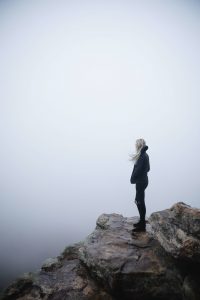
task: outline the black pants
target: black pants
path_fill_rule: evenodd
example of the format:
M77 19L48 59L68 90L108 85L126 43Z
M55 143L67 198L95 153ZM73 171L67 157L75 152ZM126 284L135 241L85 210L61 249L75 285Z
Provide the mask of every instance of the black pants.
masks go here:
M148 185L148 177L144 178L146 179L141 180L136 183L136 195L135 200L139 213L140 217L140 221L143 226L145 223L146 208L145 203L145 190Z

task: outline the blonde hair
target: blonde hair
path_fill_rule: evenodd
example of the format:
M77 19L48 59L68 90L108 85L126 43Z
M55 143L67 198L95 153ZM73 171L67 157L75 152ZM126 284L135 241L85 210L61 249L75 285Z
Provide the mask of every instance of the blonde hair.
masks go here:
M141 153L141 149L146 145L146 143L144 139L140 138L141 139L137 139L136 142L135 146L136 148L136 152L135 154L131 154L130 156L130 158L131 156L130 161L132 161L136 162L139 158Z

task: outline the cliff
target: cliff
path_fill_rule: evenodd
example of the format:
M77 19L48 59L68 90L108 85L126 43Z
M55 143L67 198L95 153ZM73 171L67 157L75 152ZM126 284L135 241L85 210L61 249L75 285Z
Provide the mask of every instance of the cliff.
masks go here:
M200 210L179 202L168 209L151 214L147 222L146 232L131 233L134 224L138 221L138 217L127 218L117 214L102 214L97 220L95 229L85 240L68 247L56 258L47 259L41 267L40 271L36 273L26 273L11 284L4 292L3 300L31 300L35 299L52 300L67 299L76 300L113 300L117 299L152 300L200 300L200 278L199 274L200 260Z

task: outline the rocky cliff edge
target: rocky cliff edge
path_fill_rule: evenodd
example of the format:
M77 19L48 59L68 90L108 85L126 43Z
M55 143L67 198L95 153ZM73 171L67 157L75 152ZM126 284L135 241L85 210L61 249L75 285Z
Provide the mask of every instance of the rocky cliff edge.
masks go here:
M117 214L103 214L97 219L95 230L83 241L69 246L57 257L47 259L37 273L26 273L7 287L2 298L4 300L69 300L127 300L131 299L138 300L200 300L200 221L200 210L192 207L182 202L178 202L168 209L151 214L147 222L146 231L132 234L133 224L138 221L138 217L127 218Z

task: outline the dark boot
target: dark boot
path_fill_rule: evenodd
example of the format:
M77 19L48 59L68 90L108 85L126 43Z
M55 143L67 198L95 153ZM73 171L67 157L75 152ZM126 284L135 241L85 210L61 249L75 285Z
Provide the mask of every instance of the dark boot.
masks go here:
M143 223L141 220L137 223L133 224L134 227L137 227L141 225L146 225L146 219Z
M140 221L140 223L134 227L137 227L132 230L134 232L146 231L146 222L144 221Z
M146 227L144 226L142 227L137 227L132 230L133 233L138 232L145 232L146 231Z
M141 220L138 222L133 224L134 227L140 226L141 222Z

